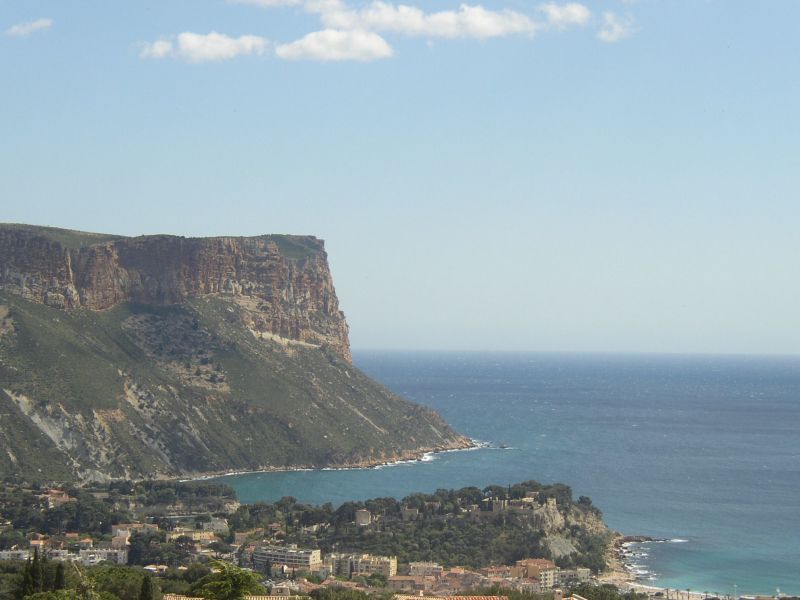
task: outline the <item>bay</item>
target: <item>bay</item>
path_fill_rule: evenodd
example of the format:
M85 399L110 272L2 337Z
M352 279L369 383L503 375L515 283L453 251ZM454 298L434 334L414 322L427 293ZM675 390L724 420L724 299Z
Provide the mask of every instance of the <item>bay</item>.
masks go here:
M323 503L383 496L401 497L416 491L512 483L529 479L570 484L576 496L589 495L611 527L627 534L649 535L674 542L646 544L636 562L650 585L723 594L746 593L800 593L800 357L784 357L362 351L355 353L355 364L399 394L438 410L459 432L491 445L483 449L438 454L423 461L370 469L242 474L220 478L234 487L242 501L275 500L288 494L306 502Z

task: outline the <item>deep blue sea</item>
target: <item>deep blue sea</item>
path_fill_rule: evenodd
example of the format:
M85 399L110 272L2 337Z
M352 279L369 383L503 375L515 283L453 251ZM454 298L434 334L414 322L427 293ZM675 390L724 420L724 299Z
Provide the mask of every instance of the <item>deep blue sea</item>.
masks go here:
M590 495L611 527L627 534L638 534L686 542L648 544L637 564L653 578L651 585L732 595L734 583L739 594L783 592L800 595L800 357L756 357L649 355L594 355L503 353L355 352L355 364L397 393L437 410L461 433L492 444L495 448L439 454L433 460L366 470L324 471L237 475L223 479L236 488L241 501L273 500L289 494L305 502L333 502L473 485L504 484L530 479L570 484L575 495Z

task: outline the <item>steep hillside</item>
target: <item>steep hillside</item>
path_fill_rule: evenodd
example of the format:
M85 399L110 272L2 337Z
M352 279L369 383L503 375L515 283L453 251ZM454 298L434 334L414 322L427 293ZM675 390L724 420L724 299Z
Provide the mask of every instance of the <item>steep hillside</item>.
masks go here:
M313 237L275 236L188 239L170 236L127 238L15 225L0 227L0 473L61 480L68 477L88 479L185 475L241 469L368 464L418 455L427 450L464 447L469 441L455 433L435 413L397 397L352 366L345 317L340 311L322 242Z

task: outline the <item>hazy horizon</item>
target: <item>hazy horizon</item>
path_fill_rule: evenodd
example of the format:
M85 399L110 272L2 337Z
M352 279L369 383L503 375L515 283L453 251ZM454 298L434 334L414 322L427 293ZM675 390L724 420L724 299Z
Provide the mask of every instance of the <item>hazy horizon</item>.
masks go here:
M191 236L279 233L310 234L325 240L340 304L350 323L353 347L513 351L700 353L793 355L800 353L800 235L800 150L800 81L797 76L799 4L784 0L764 4L645 0L462 3L432 0L398 4L368 0L151 0L123 7L93 0L75 5L48 0L0 1L0 70L4 78L0 156L3 172L0 220L128 235L163 233Z

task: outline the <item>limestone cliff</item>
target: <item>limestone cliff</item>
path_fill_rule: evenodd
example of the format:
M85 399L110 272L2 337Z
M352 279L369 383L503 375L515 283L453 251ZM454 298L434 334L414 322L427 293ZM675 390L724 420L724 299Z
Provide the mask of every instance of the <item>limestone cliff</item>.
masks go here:
M331 347L346 359L350 360L347 322L339 308L322 240L309 236L279 236L188 238L167 235L110 238L38 227L0 226L0 288L54 308L105 310L127 301L158 305L180 304L190 299L211 295L224 295L236 300L246 307L249 323L255 332L277 336L284 339ZM74 234L72 238L59 237L59 232Z
M435 412L404 400L368 378L351 364L347 324L339 307L322 241L312 237L289 236L229 237L192 239L165 235L128 238L18 225L0 225L0 476L11 474L32 478L93 479L187 475L234 470L364 465L420 456L422 452L465 447L471 442L453 431Z

